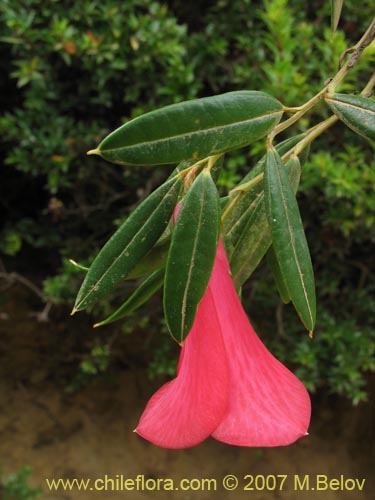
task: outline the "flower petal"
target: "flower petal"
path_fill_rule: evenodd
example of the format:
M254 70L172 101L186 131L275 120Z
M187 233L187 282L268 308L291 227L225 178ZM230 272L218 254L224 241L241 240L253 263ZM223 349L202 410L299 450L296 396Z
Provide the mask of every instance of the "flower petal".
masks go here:
M228 403L228 382L229 378L225 348L223 343L221 331L211 294L206 292L199 306L197 315L192 329L186 339L181 353L177 377L160 388L149 401L136 429L137 433L157 446L174 449L191 447L197 445L209 436L215 429L223 417Z
M218 314L228 358L230 381L229 407L226 414L212 436L218 440L230 444L240 446L266 447L287 445L306 435L311 413L310 398L303 384L281 363L267 350L254 331L243 309L231 280L229 266L222 243L219 243L217 258L220 272L213 275L209 285Z

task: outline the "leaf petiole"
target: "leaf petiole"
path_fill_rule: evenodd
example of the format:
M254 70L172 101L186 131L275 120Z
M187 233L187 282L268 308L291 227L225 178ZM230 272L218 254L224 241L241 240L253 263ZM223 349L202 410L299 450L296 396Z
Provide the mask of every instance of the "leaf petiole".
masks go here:
M246 192L250 190L255 186L261 182L262 182L264 175L265 174L261 173L257 175L257 176L250 180L234 188L229 192L229 196L230 196L238 192Z
M223 225L227 217L245 193L250 190L261 182L263 181L264 175L262 172L255 177L247 182L244 183L234 188L229 192L229 196L233 196L233 198L230 202L225 209L221 218L221 224Z

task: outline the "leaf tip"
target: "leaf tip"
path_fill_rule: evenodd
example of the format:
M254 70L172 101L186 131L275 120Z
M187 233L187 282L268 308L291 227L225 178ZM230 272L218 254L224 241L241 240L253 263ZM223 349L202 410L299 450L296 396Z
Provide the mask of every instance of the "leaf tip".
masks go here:
M72 259L68 259L68 262L76 268L82 270L87 271L90 269L86 267L81 265L82 264L77 263L76 261Z
M75 307L74 306L70 314L72 317L75 313L76 315L76 312L79 310Z
M90 150L85 154L90 155L100 155L100 150L97 148L95 149Z
M313 339L314 337L314 332L311 330L310 330L308 335L310 339Z

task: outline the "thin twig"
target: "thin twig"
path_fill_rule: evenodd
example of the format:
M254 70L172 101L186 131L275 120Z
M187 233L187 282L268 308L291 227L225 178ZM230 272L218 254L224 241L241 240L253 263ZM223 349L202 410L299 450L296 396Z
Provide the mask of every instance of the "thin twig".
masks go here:
M368 28L356 45L349 50L347 50L353 52L346 62L332 79L314 96L302 106L295 109L299 110L292 116L277 126L269 135L267 139L267 145L270 147L275 136L288 128L297 121L326 95L334 93L336 88L347 75L351 69L355 66L366 47L368 47L375 37L375 16ZM285 107L286 111L293 109Z
M51 309L54 304L52 299L46 296L42 290L38 287L31 281L25 277L15 272L7 273L1 261L1 268L5 270L0 273L0 280L4 280L5 284L4 290L11 287L17 283L21 284L38 296L41 299L46 302L44 307L41 312L30 313L35 316L39 322L49 322L49 313Z
M19 282L32 291L39 297L43 299L46 299L45 295L42 290L29 280L23 276L15 272L8 273L6 272L1 272L0 275L0 280L3 279L10 284L10 286L17 282Z

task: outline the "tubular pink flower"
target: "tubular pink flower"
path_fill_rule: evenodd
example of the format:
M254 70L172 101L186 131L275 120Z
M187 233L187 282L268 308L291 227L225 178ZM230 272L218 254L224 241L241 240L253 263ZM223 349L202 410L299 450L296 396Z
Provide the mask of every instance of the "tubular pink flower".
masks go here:
M181 351L177 377L163 386L152 396L143 413L136 429L137 433L157 446L174 449L192 447L206 439L215 429L223 417L228 405L228 387L229 376L226 353L221 334L221 328L216 315L214 302L211 293L207 290L200 304L194 324L187 338Z
M182 349L176 378L159 389L149 401L135 432L158 446L169 448L185 448L194 446L211 435L217 440L237 446L260 447L282 446L292 443L307 433L311 411L309 395L301 382L267 350L254 331L239 300L230 275L230 269L223 245L220 240L208 287L200 304L195 321Z
M311 410L310 398L303 384L281 363L267 350L254 331L240 302L230 276L230 270L223 246L220 242L215 260L219 262L220 272L212 275L209 286L214 296L215 310L217 311L228 359L230 380L229 403L226 414L212 435L216 439L232 445L258 447L282 446L290 444L306 434L310 420Z

